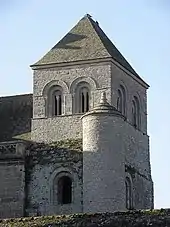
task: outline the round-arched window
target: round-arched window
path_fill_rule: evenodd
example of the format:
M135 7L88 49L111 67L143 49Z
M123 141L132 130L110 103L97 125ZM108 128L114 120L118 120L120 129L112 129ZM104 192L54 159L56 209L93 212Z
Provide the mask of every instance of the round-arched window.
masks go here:
M126 177L125 181L126 193L126 208L128 209L132 209L133 207L133 201L132 196L133 198L132 190L132 186L131 181L129 177Z
M117 110L123 114L124 115L126 115L126 96L124 87L121 85L120 86L117 93Z
M68 204L72 202L72 181L70 177L66 176L63 176L59 178L57 188L58 186L58 203L63 204Z
M90 87L88 83L84 82L80 82L77 87L75 93L74 108L74 112L77 113L85 113L89 111L90 107Z

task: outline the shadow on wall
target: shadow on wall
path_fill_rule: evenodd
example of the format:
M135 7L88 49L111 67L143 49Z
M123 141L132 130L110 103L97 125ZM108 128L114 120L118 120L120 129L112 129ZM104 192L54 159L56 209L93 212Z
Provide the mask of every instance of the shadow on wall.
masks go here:
M76 201L77 194L68 198L63 198L64 195L70 191L72 185L69 190L66 186L64 189L62 184L60 190L56 193L58 189L58 185L60 177L66 176L73 177L74 181L70 183L73 184L73 192L77 185L75 182L81 181L82 177L82 139L78 139L76 140L72 140L58 141L54 143L50 144L32 142L27 144L28 145L26 149L27 150L25 160L25 183L26 181L25 190L25 216L29 216L31 210L31 215L40 216L38 215L57 214L66 213L72 209L77 209L75 205ZM39 196L34 194L42 185L38 185L39 179L39 174L45 166L51 165L50 172L43 171L44 180L43 181L43 188L41 191L42 195ZM48 193L44 192L45 187L47 187L49 191L52 190L50 193L52 192L52 204L50 198L48 197ZM36 185L36 190L34 191L31 185L32 191L30 191L30 184ZM77 163L81 163L76 171L74 168L76 165L77 167ZM37 167L35 172L35 166L42 166L38 171ZM48 202L44 204L45 197ZM74 197L74 203L70 202ZM75 178L74 171L78 178ZM49 181L50 178L53 181ZM74 179L80 179L77 181ZM66 192L62 191L66 189ZM79 204L81 208L80 202L79 200Z
M1 97L0 100L0 141L3 142L1 141L15 140L15 136L16 137L24 134L27 134L31 132L31 128L32 108L32 94L24 94L26 95L21 95L5 97ZM18 140L22 138L18 137Z
M70 177L74 171L78 175L79 182L81 182L82 176L82 139L72 140L60 141L50 144L23 141L23 142L14 141L1 144L0 149L0 158L1 162L0 169L0 175L1 183L0 192L1 196L0 211L0 218L8 218L25 216L30 215L47 215L53 209L51 214L59 212L56 208L55 204L50 202L50 198L46 197L50 204L47 208L44 205L44 200L46 192L44 192L45 186L50 190L49 186L53 187L53 177L50 185L49 179L57 168L59 172L55 171L54 177L62 171L65 174L61 176L66 176L65 172L69 169ZM71 203L72 199L72 195L65 197L68 192L68 189L71 194L72 181L69 190L67 187L68 180L67 182L62 182L61 188L65 184L65 188L60 193L60 201L61 205ZM44 184L43 190L41 190L40 196L34 194L37 190L37 188L41 188ZM39 174L43 171L44 180L39 183ZM78 170L73 170L73 166L77 166L77 162L79 164ZM30 184L36 186L36 191L31 185L32 195L30 189ZM77 181L75 177L73 183L74 189ZM49 164L50 164L49 171L44 171ZM9 164L4 166L3 160ZM59 197L53 196L54 199L58 198L54 202L58 200ZM12 187L9 187L9 182L11 183ZM37 165L42 167L37 169ZM56 193L55 189L52 193ZM6 190L7 187L10 190Z

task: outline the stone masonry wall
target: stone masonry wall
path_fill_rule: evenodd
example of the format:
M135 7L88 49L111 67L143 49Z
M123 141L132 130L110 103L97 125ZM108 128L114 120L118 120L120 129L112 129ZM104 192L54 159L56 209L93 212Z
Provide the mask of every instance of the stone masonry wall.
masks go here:
M82 114L76 114L78 115L74 115L60 116L51 118L35 119L32 120L32 140L38 142L42 142L49 143L53 141L55 141L67 139L74 138L74 139L83 137L82 136L82 123L80 118Z
M134 96L137 96L138 100L139 98L140 105L141 125L141 131L146 134L147 134L147 92L146 88L139 83L136 77L136 80L131 76L123 70L121 69L117 66L112 63L112 106L113 104L116 108L117 102L117 91L120 85L121 85L125 88L126 96L126 107L127 111L126 114L127 120L130 124L131 123L132 115L131 117L132 105L132 101Z
M123 140L125 157L125 164L130 167L130 171L133 178L134 175L133 182L133 184L135 189L134 192L135 198L136 198L134 202L135 206L135 208L152 208L153 206L153 184L151 176L150 158L149 147L149 139L147 135L142 135L144 134L133 127L133 126L128 123L125 123L124 131L123 129L121 132Z
M54 68L34 70L33 105L34 106L33 110L32 133L32 140L38 141L42 141L42 135L44 142L48 142L49 139L55 141L63 137L63 134L67 138L77 137L76 134L81 135L82 128L81 125L81 120L77 117L70 117L73 113L72 109L75 90L78 84L83 81L88 83L91 88L91 92L90 107L93 108L95 104L99 102L100 95L102 90L106 90L108 100L111 101L111 68L109 63L104 63L100 64L91 64L72 66L72 68L67 67L63 68ZM64 95L63 112L64 117L68 115L68 119L59 117L55 117L48 119L46 115L47 94L50 87L57 84L63 88ZM57 130L57 127L60 127L60 130ZM52 133L50 132L52 127ZM71 134L69 131L71 128Z
M0 177L1 181L0 192L0 218L19 217L23 216L24 214L24 165L23 163L13 162L8 163L8 161L4 162L3 160L3 164L1 161L0 164Z
M153 207L153 185L151 179L147 179L146 177L141 175L142 174L135 172L132 179L133 183L134 196L133 201L135 209L152 209Z
M54 146L41 145L36 145L29 148L29 152L30 154L27 161L27 170L26 174L27 190L27 206L26 211L27 215L31 216L44 215L63 214L78 213L82 212L82 152L79 150L74 150L63 148L57 148ZM53 189L57 187L54 180L56 177L67 174L68 174L72 177L72 196L73 200L71 204L60 204L57 200L57 192Z
M135 191L136 196L134 201L135 207L140 208L149 208L153 207L153 184L151 176L150 156L149 147L149 138L147 134L147 98L146 87L140 84L140 82L135 79L123 70L119 68L119 67L112 63L112 105L117 106L117 91L121 85L125 88L126 98L126 125L125 129L121 132L124 139L125 159L125 163L133 168L136 172L135 179L133 179L134 183ZM134 96L138 97L140 104L140 109L141 125L140 130L135 128L131 125L132 113L131 114L132 108L132 101ZM137 171L139 174L138 176Z
M19 217L24 216L24 200L25 194L24 196L25 180L25 173L24 156L23 151L24 153L24 148L22 144L10 143L1 143L0 146L0 218Z
M88 130L89 127L92 127L92 121L88 123L86 128L84 130L85 135L87 135L88 140L84 137L83 137L86 148L89 147L86 152L87 156L83 153L86 158L84 161L84 168L87 171L83 171L84 173L83 178L87 178L87 183L85 179L85 189L89 181L89 172L92 179L94 174L94 181L101 178L97 174L99 171L95 174L93 171L95 166L105 166L107 169L110 161L114 167L118 162L118 156L115 158L112 157L112 152L116 153L123 156L124 161L127 170L131 176L132 180L134 198L133 199L133 205L135 209L147 208L153 208L153 184L151 176L150 162L149 151L149 146L148 136L137 130L131 125L125 121L121 123L114 119L113 122L108 125L107 133L104 134L107 138L106 148L102 148L103 154L103 158L99 162L97 154L94 154L95 159L91 160L93 151L97 145L99 150L103 147L104 139L104 135L99 141L99 134L103 130L102 123L97 126L94 123L94 134L92 135ZM107 153L109 136L111 136L112 146L112 151L108 156ZM109 174L108 170L106 175L105 173L105 181L109 177L108 184L112 178L113 173ZM115 121L115 134L109 131L109 127L114 123ZM103 123L106 125L109 119L108 115L106 119ZM125 176L123 172L121 180L125 181ZM118 142L118 136L122 137L121 138L121 142ZM119 187L121 181L119 178ZM121 145L119 143L120 143L124 146L118 147ZM107 191L104 195L108 195ZM87 162L87 157L90 157ZM98 196L101 197L98 191ZM91 143L91 149L90 145L86 145ZM90 192L92 193L92 186ZM115 186L113 190L114 195ZM115 172L118 174L118 171ZM107 159L109 156L109 160Z
M132 126L125 122L125 126L124 131L121 132L124 139L123 140L124 144L125 156L126 163L129 164L139 171L142 174L149 178L151 177L150 158L149 147L149 139L147 135L143 135L143 133L138 130L137 130Z
M121 211L126 209L125 204L126 193L125 192L125 175L124 156L124 152L121 133L124 128L124 119L120 116L114 116L113 113L109 115L109 113L103 113L95 114L95 110L93 114L85 115L83 118L83 186L84 212L92 213L99 212L112 212L117 210Z

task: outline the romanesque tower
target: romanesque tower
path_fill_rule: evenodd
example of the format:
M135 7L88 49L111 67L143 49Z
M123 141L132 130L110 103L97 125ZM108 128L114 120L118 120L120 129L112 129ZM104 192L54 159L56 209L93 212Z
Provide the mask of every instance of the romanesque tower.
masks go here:
M112 211L116 209L147 208L153 207L153 186L151 176L149 149L149 138L147 134L147 92L148 86L134 70L102 30L99 23L93 20L90 15L85 15L75 26L72 30L68 33L42 58L31 67L34 71L33 80L33 113L31 137L33 141L48 143L60 140L81 138L83 141L83 181L82 208L74 211ZM102 91L107 96L107 103L105 99L98 105Z
M0 123L1 127L0 134L0 218L27 216L64 214L88 212L112 212L116 210L139 209L153 208L153 184L151 175L149 145L149 138L147 134L147 93L148 85L134 70L103 31L99 23L93 20L91 16L87 14L46 54L37 62L31 66L33 70L33 94L20 95L8 97L0 97Z

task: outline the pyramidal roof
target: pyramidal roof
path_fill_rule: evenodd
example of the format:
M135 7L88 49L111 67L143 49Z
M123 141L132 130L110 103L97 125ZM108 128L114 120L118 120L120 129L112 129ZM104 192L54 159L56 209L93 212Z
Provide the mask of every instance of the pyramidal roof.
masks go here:
M88 13L53 47L50 51L37 62L33 66L37 66L58 63L63 63L79 61L86 60L99 59L108 58L112 58L133 74L139 77L132 67L130 65L107 36L99 26L98 22L94 21Z

